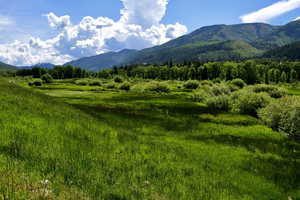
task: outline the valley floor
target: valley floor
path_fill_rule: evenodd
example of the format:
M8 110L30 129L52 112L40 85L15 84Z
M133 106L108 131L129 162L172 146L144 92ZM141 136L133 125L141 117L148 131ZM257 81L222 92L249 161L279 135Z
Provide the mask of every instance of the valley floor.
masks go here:
M193 102L189 96L189 92L179 89L167 94L131 91L126 92L115 89L105 90L101 87L77 86L70 83L60 83L45 85L39 88L32 88L22 81L0 79L0 200L29 199L97 199L114 200L145 199L154 200L181 199L221 200L231 199L243 200L300 199L300 144L289 139L284 135L273 131L265 126L257 119L249 116L230 113L212 113L205 104ZM294 94L300 91L293 89Z

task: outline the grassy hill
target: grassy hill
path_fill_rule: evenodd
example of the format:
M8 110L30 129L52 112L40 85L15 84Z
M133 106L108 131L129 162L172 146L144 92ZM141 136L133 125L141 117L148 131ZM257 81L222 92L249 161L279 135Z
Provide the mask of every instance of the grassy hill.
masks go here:
M227 113L212 115L203 104L192 102L186 92L163 94L127 92L116 90L98 90L89 86L78 86L71 83L59 82L32 89L19 86L20 81L14 80L7 81L0 79L0 198L7 199L108 199L184 199L238 199L260 200L296 198L300 196L299 189L299 163L295 157L299 148L296 143L260 124L255 118ZM144 85L145 81L138 84Z
M10 65L0 62L0 71L16 70L19 69L17 67Z

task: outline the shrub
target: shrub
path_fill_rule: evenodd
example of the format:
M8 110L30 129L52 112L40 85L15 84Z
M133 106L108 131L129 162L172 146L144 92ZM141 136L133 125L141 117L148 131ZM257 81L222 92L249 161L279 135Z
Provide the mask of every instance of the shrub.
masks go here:
M113 83L108 83L106 86L107 89L112 89L116 88L116 85Z
M230 87L229 89L228 85L224 84L220 83L222 84L215 84L209 88L209 92L215 96L226 95L230 94L231 92Z
M102 85L101 81L97 80L93 80L88 84L91 86L101 86Z
M155 81L151 81L153 82L148 83L145 89L149 91L163 93L169 93L170 91L170 89L168 85L160 82Z
M262 108L266 107L271 101L271 97L268 94L264 93L255 93L248 90L242 90L232 94L232 96L233 110L238 112L241 114L246 114L257 117L257 111Z
M204 80L199 83L203 86L207 85L208 86L212 86L213 84L213 82L209 80Z
M28 84L29 86L33 86L35 84L33 82L29 82Z
M235 79L231 81L231 85L232 84L240 88L244 88L246 85L246 83L241 79Z
M86 80L79 80L75 81L75 84L78 85L84 86L88 85L88 81Z
M272 102L267 107L260 110L258 115L268 126L277 131L286 132L289 136L299 138L300 136L300 97L291 96L287 96Z
M53 79L51 75L47 73L48 74L44 74L41 78L45 83L52 83L53 81Z
M282 88L270 85L260 84L258 85L257 85L250 87L252 90L253 91L256 93L266 92L267 93L273 98L280 98L287 95L288 94L287 90Z
M202 89L198 89L193 92L192 97L193 101L198 102L203 102L208 98L212 96L206 91L207 90L200 88Z
M120 77L118 76L114 78L114 82L117 83L122 83L123 81L124 80Z
M34 86L39 86L37 87L42 86L42 80L35 80L33 83Z
M129 82L125 82L118 88L125 91L129 91L131 87L130 83Z
M185 89L197 89L199 86L199 82L195 80L190 80L186 82L185 82L183 86L184 86Z
M219 96L213 96L206 99L205 102L209 109L215 111L220 111L218 110L224 111L228 111L230 108L230 97L227 95L221 95Z

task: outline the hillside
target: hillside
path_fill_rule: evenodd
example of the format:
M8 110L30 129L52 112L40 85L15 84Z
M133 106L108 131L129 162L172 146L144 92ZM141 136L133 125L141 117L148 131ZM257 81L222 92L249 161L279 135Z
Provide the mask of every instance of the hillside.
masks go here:
M152 63L160 64L172 60L175 62L182 62L185 60L194 60L205 61L245 59L262 55L266 51L280 47L291 43L300 40L300 21L294 21L282 26L274 26L262 23L255 23L231 25L216 25L203 27L191 33L170 41L165 44L145 49L139 51L129 50L118 52L112 52L82 59L68 63L77 66L79 66L92 71L97 71L104 68L109 68L115 65L149 63L154 64Z
M126 49L119 52L111 52L102 54L95 56L90 57L82 58L78 60L72 61L65 64L64 65L80 66L81 68L86 69L92 71L97 71L101 69L110 68L114 66L120 65L124 63L127 63L130 59L137 51L133 50Z
M15 70L19 69L18 68L14 66L10 65L0 62L0 71Z
M270 58L280 60L298 61L300 60L300 41L289 44L282 47L277 48L269 51L264 54L263 57L268 58Z

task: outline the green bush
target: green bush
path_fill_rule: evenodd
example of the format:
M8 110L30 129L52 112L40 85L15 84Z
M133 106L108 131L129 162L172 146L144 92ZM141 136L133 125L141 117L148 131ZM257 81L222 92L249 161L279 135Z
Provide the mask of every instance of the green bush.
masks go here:
M231 81L231 85L232 84L240 88L244 88L246 85L246 83L241 79L235 79Z
M151 81L153 82L148 83L145 89L145 90L154 92L165 93L169 93L170 91L170 89L168 85L160 82L155 81Z
M249 88L256 93L266 92L267 93L273 98L280 98L287 95L288 93L286 89L271 85L259 84L260 85L256 85Z
M266 107L271 101L271 97L268 94L264 93L255 93L248 90L243 90L233 93L231 98L233 106L233 110L240 113L241 114L245 114L257 117L257 111L262 108Z
M53 79L51 75L47 73L48 74L44 74L41 78L42 79L44 83L52 83L53 81Z
M268 126L277 131L286 132L289 136L299 138L300 136L300 97L291 96L287 96L272 102L267 107L260 110L258 115Z
M36 80L32 83L34 86L39 86L37 87L42 86L42 80Z
M93 80L88 84L91 86L101 86L102 85L101 81L97 80Z
M209 109L213 111L229 111L230 109L230 97L227 95L222 95L218 96L213 96L206 99L205 102Z
M199 82L195 80L190 80L186 82L185 82L183 86L184 86L185 89L197 89L199 86Z
M124 80L120 77L118 76L114 78L114 82L117 83L122 83L123 81Z
M119 89L123 90L128 91L130 90L131 86L129 82L124 82L124 83L120 85Z
M85 86L89 84L90 83L86 80L79 80L75 81L75 84L78 85Z
M193 92L192 97L193 101L198 102L203 102L208 98L212 96L204 89L202 88L200 89L198 89Z
M108 83L106 86L107 89L115 89L116 87L117 86L113 83Z
M231 92L231 91L228 85L224 84L220 83L222 84L215 84L209 88L209 93L210 93L215 96L226 95L230 94Z

